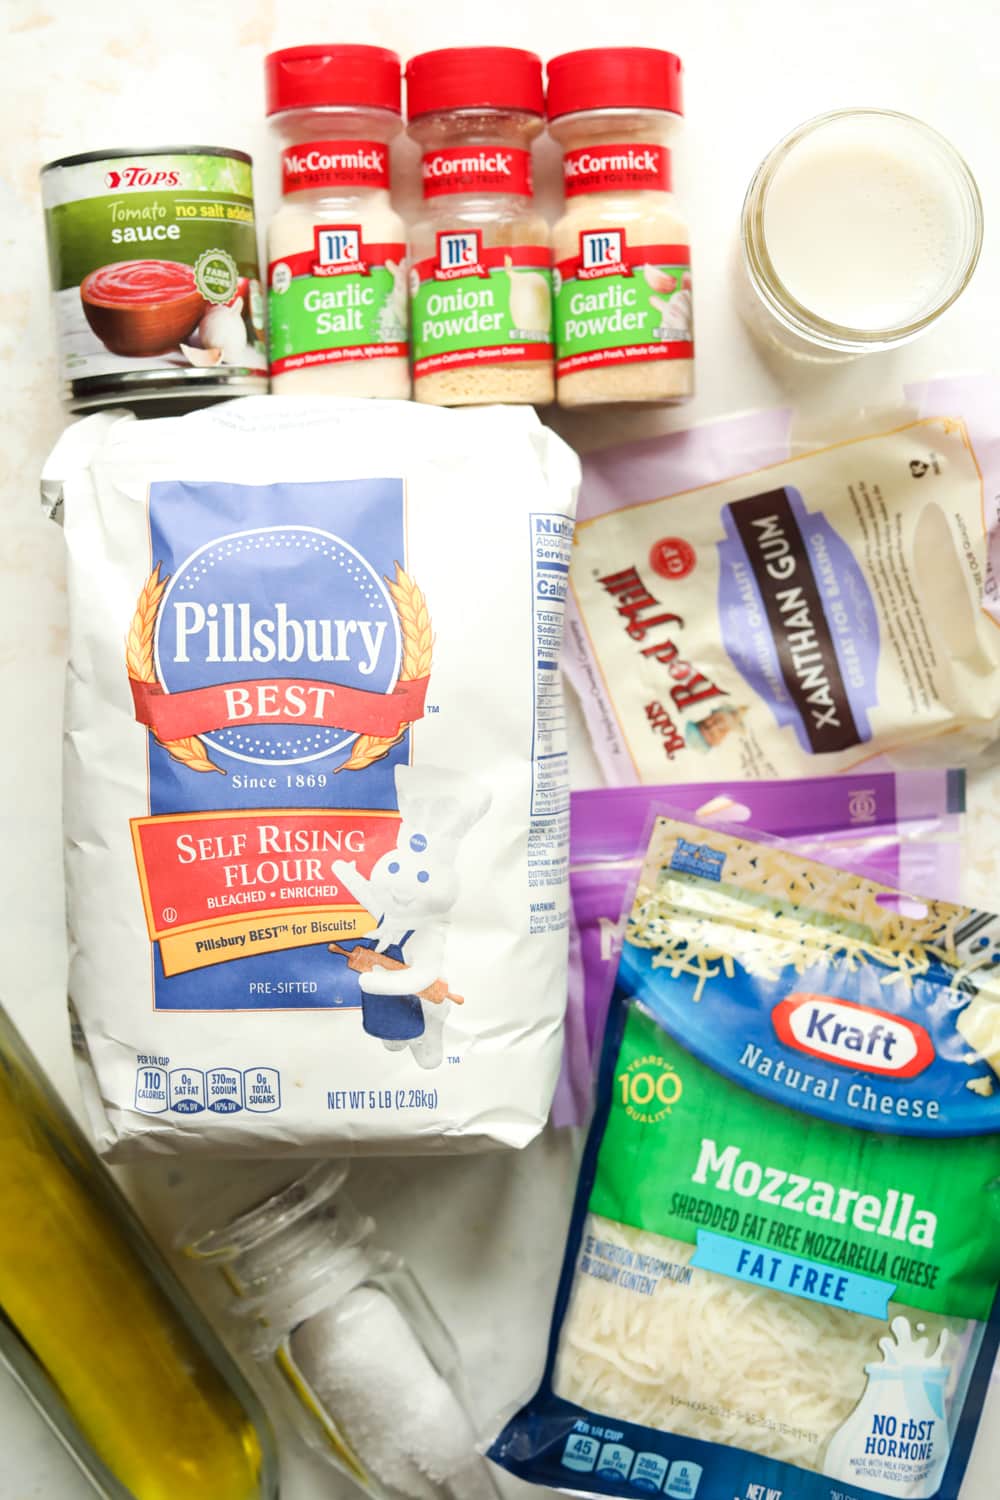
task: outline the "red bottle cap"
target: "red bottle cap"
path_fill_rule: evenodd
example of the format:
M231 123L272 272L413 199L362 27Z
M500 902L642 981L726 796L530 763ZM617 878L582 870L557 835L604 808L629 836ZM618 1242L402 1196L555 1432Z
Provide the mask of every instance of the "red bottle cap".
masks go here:
M265 58L266 110L268 115L287 110L327 107L371 107L401 114L401 61L397 53L376 46L346 44L342 45L308 45L284 49L270 54Z
M678 55L658 49L624 47L580 50L560 55L548 62L548 115L550 119L576 112L606 108L634 108L667 111L679 115L683 113L681 84L682 64Z
M410 120L434 111L483 108L516 110L543 116L545 109L541 59L531 52L509 47L443 48L411 58L406 67L408 116Z

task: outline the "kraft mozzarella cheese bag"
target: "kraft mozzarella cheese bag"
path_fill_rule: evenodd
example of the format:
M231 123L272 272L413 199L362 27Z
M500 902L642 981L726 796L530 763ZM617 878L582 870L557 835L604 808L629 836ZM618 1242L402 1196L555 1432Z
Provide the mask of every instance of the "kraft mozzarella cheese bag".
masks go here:
M499 408L457 413L405 404L255 398L181 418L139 422L119 412L93 418L66 433L47 469L42 492L63 511L69 573L70 641L66 712L65 803L72 1004L94 1083L100 1147L115 1158L139 1149L262 1153L524 1146L544 1124L559 1065L566 968L568 798L558 661L578 468L573 454L528 411Z
M489 1454L520 1478L557 1489L624 1500L655 1492L681 1500L957 1500L1000 1340L1000 916L944 902L918 900L794 852L664 815L655 815L628 915L604 1040L595 1114L583 1158L539 1390L506 1425Z

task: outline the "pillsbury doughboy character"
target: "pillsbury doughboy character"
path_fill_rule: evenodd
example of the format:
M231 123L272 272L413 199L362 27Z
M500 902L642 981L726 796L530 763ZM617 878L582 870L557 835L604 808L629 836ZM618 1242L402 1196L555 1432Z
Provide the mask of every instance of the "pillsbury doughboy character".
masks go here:
M491 794L466 773L432 767L399 765L394 775L401 820L396 847L377 860L368 879L359 873L354 862L336 861L333 874L377 921L376 931L349 950L331 943L331 951L349 954L349 966L359 973L364 1031L381 1039L387 1050L401 1051L409 1047L421 1068L435 1068L442 1062L445 1002L462 1003L462 997L452 993L443 977L449 913L460 893L456 862L460 840L487 813Z

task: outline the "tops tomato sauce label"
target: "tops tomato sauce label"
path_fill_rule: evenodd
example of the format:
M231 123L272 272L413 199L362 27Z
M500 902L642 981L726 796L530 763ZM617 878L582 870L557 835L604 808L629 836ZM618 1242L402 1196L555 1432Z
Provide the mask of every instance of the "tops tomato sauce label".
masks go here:
M169 394L171 387L216 384L247 391L265 388L263 309L257 255L250 159L239 154L198 149L192 152L153 153L141 159L77 157L51 164L42 171L42 187L62 370L73 408L107 404L138 382L144 395Z

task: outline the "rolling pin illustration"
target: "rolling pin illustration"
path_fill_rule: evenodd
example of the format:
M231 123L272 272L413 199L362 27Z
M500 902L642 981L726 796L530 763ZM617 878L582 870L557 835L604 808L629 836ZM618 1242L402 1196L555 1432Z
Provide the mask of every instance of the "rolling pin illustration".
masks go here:
M367 972L376 967L391 969L403 969L408 966L397 960L374 949L359 945L350 950L336 942L328 944L328 951L347 958L349 968L358 973ZM438 1005L447 999L458 1005L464 1004L464 997L451 992L446 981L440 978L418 992L419 998Z

